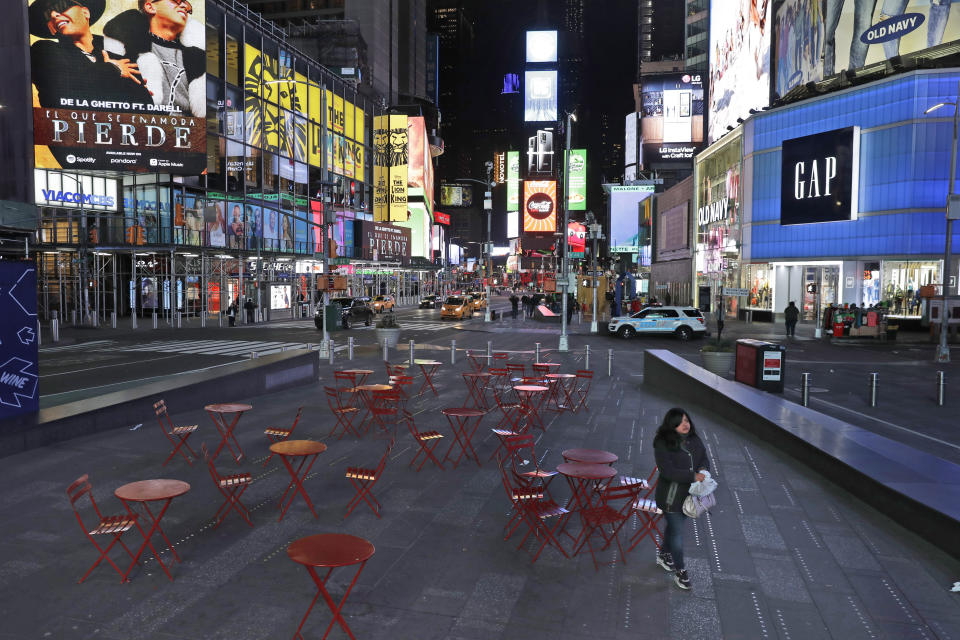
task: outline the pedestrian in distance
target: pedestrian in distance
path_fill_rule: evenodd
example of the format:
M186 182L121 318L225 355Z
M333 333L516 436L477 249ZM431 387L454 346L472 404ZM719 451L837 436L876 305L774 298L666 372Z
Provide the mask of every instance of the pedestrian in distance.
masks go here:
M249 325L255 322L254 317L254 311L257 305L253 302L252 298L248 298L244 304L244 308L246 311L246 320Z
M702 471L709 471L709 462L706 451L687 412L681 408L671 408L666 412L653 440L655 460L659 474L655 494L656 505L662 512L666 523L662 548L657 555L657 565L674 574L675 585L689 591L691 583L685 568L683 549L683 530L687 516L683 513L682 506L692 483L706 479Z
M714 318L717 329L717 340L720 341L722 336L722 332L724 327L724 315L722 298L718 298L718 302L714 309Z
M512 318L516 320L518 313L518 304L520 299L519 299L514 292L509 299L511 304L512 314Z
M530 315L529 311L530 299L528 295L525 293L521 296L520 300L522 307L523 312L525 317L527 317Z
M799 310L796 306L794 301L790 301L784 312L786 331L786 335L789 337L795 337L795 330L799 317Z
M235 302L230 304L228 308L227 307L228 325L233 328L236 324L237 307Z

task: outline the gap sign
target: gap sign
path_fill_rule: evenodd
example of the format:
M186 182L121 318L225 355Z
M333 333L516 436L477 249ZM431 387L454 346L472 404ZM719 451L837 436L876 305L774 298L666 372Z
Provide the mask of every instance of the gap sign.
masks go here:
M783 141L782 146L781 187L781 225L786 225L855 220L858 212L859 170L859 126L840 129Z

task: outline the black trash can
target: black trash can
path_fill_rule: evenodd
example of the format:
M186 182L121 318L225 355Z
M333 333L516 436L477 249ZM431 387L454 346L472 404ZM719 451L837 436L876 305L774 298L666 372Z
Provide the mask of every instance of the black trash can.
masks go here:
M750 339L739 339L736 343L736 353L735 380L768 392L782 393L784 389L785 365L785 345Z

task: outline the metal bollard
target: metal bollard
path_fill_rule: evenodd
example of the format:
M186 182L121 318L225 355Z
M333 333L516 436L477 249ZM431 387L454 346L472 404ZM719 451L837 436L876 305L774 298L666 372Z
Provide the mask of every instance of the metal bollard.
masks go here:
M489 359L492 355L492 341L487 341L487 358ZM489 360L488 360L488 364L489 364Z
M536 344L535 342L535 363L539 364L540 362L540 353L541 343L537 342Z
M138 316L136 315L136 311L134 310L131 314L131 325L132 329L137 329L138 327Z
M224 314L218 312L218 319L219 327L223 328L223 324Z
M451 340L450 353L450 361L451 365L456 365L456 340Z
M71 325L75 326L77 323L77 312L74 308L71 312Z
M207 313L204 311L200 311L201 328L206 328Z
M152 317L153 329L157 329L158 327L158 317L156 312L152 312Z
M352 336L348 338L348 358L351 362L354 358L354 339Z
M585 345L585 369L589 370L590 368L590 347L589 345Z
M945 382L945 377L943 371L938 371L938 393L937 406L944 406Z
M51 326L52 342L59 342L59 318L53 317L50 322Z
M176 323L175 327L178 329L182 328L182 313L180 312L176 312Z
M306 343L306 349L308 352L312 352L313 350L313 344L311 343Z
M250 359L254 359L258 358L258 353L255 351L251 351L250 355Z
M328 364L333 365L335 361L335 342L332 338L329 339L328 352Z
M611 348L612 349L608 349L608 377L612 376L613 349Z
M809 403L809 395L810 373L801 373L801 403L803 407L808 407Z
M385 337L383 344L383 359L385 362L389 362L389 354L388 341Z
M115 329L117 328L117 315L115 311L110 313L111 321L111 326L114 330Z
M37 343L38 347L41 346L42 342L42 337L41 324L39 319L38 318L37 323L36 329Z
M409 365L411 369L414 365L415 361L415 344L414 340L409 340Z
M870 373L870 406L875 407L877 403L878 373Z

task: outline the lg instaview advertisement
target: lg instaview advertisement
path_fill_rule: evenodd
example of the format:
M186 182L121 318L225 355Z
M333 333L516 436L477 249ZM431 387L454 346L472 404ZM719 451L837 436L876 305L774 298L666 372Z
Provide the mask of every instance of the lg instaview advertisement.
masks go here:
M138 171L143 170L198 174L205 168L206 134L206 69L204 0L28 0L33 95L36 168Z
M845 69L853 70L903 54L913 53L960 39L960 2L956 8L950 0L785 0L776 11L776 66L775 91L782 96L798 85L821 80Z

